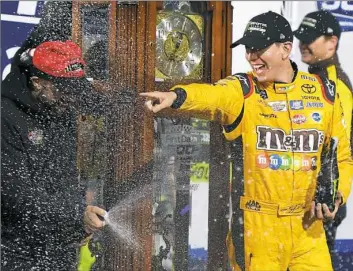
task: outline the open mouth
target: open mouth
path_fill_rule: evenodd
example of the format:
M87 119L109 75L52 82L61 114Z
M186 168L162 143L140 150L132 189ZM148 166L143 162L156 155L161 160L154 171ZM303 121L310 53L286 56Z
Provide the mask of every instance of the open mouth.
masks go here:
M257 65L252 65L253 69L255 73L260 74L264 72L266 68L267 67L263 64L255 64Z

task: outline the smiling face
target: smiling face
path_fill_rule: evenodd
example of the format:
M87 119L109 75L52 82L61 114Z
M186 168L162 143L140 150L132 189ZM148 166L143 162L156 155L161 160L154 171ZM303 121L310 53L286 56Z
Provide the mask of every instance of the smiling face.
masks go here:
M287 64L292 46L290 42L284 43L275 43L264 49L260 50L252 50L246 47L246 58L252 68L254 73L259 81L260 82L268 82L281 81L282 76L283 78L284 66Z
M300 42L299 46L301 54L301 60L305 63L311 65L312 65L318 62L329 58L333 56L336 50L338 40L336 36L331 36L329 37L325 36L321 36L318 38L313 42L309 44L306 44L302 42Z

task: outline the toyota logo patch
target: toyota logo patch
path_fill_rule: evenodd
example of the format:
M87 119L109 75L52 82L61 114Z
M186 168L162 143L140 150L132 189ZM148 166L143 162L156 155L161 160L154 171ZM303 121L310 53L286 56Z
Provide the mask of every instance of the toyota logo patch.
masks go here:
M306 93L308 94L312 94L316 92L316 87L313 85L309 84L305 84L301 86L301 90Z

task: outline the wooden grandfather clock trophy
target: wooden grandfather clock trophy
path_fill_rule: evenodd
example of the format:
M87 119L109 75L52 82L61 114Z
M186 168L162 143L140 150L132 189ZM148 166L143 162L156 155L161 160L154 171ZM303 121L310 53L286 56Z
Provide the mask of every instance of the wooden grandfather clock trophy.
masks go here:
M109 93L113 103L102 116L83 115L79 120L79 150L78 165L84 179L89 185L88 200L109 210L122 203L127 211L121 214L122 223L132 231L140 245L136 249L121 238L114 238L104 245L98 265L103 270L184 270L197 265L207 266L207 271L225 267L226 249L224 244L227 231L227 200L229 168L226 154L228 150L219 125L167 110L155 116L147 112L144 107L144 100L137 95L141 92L152 91L166 91L176 84L199 82L211 83L231 74L231 39L232 7L230 2L208 1L160 1L156 2L124 1L72 1L72 39L82 47L87 66L87 73L98 91ZM188 251L196 238L194 214L199 211L195 204L197 192L204 198L205 204L201 237L204 242L203 246L208 254L204 262L196 263ZM200 187L207 190L202 194ZM108 225L104 232L110 230Z

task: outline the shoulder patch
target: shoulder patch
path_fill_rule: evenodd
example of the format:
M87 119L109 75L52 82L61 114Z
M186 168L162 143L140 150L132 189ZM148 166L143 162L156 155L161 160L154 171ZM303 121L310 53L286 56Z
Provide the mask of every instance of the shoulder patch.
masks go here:
M330 80L326 77L317 76L317 78L321 86L322 91L324 99L328 102L332 104L333 104L335 100L336 90L336 85L334 81Z
M254 90L254 86L252 78L247 74L245 73L237 73L232 76L235 77L240 81L240 82L242 89L244 97L244 98L248 98L253 92Z

